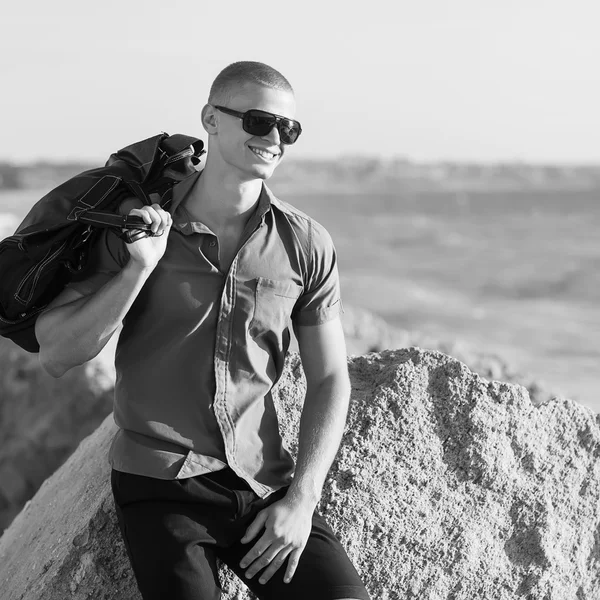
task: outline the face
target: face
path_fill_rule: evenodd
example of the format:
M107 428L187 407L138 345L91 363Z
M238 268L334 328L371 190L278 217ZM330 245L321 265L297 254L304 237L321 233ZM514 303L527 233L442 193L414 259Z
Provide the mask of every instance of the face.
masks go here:
M226 114L210 107L205 107L204 120L205 127L211 136L209 143L209 152L216 152L220 159L245 179L268 179L282 159L287 147L281 141L276 126L266 136L255 136L244 131L242 127L242 120L235 116ZM292 93L253 84L246 84L227 102L223 102L223 106L242 112L251 109L257 109L294 119L295 115L295 99Z

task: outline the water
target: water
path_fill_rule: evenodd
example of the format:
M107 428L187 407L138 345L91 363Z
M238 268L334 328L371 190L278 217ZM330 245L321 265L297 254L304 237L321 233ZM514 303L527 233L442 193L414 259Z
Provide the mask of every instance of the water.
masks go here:
M600 413L600 238L600 192L455 193L413 193L388 194L282 194L282 198L319 220L331 233L338 251L344 301L348 304L369 308L400 327L422 331L444 340L460 339L481 350L499 353L520 370L535 376L557 395L568 396ZM0 192L0 235L7 235L13 231L16 217L20 220L43 193L29 190L14 192ZM2 212L7 226L2 229Z
M519 369L536 377L555 394L567 396L600 412L600 236L600 194L596 192L531 192L523 193L436 193L384 195L289 195L283 198L320 220L329 230L337 246L345 302L370 308L401 327L423 331L442 339L462 339L482 351L498 352Z

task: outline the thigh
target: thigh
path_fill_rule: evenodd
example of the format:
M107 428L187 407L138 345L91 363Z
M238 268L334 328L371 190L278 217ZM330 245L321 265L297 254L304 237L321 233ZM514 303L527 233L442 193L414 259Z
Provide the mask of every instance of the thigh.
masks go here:
M287 563L283 565L265 585L258 583L260 573L249 580L244 576L244 570L240 568L239 562L249 549L249 544L236 543L224 550L218 549L219 556L261 600L307 600L331 600L346 599L369 600L369 596L360 577L340 542L326 522L316 511L313 517L312 532L302 554L296 571L290 583L286 584L283 580Z
M121 532L141 595L146 600L196 600L200 598L208 600L217 600L221 597L216 564L215 547L224 542L219 537L219 532L227 530L228 514L224 507L214 506L214 510L206 511L206 503L198 503L199 482L158 480L113 471L111 480L117 515ZM220 527L220 521L224 521L224 527Z

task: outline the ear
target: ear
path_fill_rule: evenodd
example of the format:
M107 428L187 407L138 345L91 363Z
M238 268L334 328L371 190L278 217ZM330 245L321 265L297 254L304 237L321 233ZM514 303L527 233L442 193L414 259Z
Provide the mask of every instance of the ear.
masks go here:
M203 108L201 114L202 124L204 128L209 135L214 135L217 131L217 126L218 118L217 120L216 110L212 105L206 104Z

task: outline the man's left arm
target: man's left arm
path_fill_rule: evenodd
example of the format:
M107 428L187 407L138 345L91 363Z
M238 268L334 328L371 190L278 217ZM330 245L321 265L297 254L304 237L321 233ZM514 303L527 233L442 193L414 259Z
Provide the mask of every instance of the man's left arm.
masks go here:
M249 567L245 576L252 577L264 568L259 580L263 584L287 561L284 581L290 582L311 532L313 512L319 501L326 476L338 450L346 420L350 396L350 383L348 374L345 341L340 318L336 318L317 325L300 325L296 327L299 348L307 383L307 391L300 422L299 443L296 469L293 481L285 497L260 512L249 527L241 541L245 544L256 538L264 527L264 532L241 561L242 568Z

